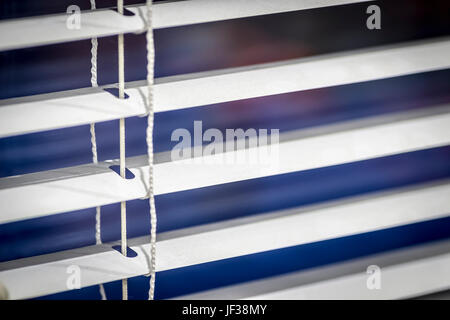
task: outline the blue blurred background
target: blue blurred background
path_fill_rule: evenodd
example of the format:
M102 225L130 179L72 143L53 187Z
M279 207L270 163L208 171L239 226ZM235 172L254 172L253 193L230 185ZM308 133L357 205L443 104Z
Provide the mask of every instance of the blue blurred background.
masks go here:
M365 26L367 4L334 7L165 29L155 31L157 77L282 60L450 35L449 1L377 1L382 10L382 30L370 31ZM156 196L159 232L312 204L393 188L439 180L450 176L450 147L443 147L353 163ZM193 120L202 120L204 128L256 128L279 129L284 132L405 110L422 109L450 102L449 71L445 70L362 83L259 98L161 113L155 116L155 152L170 150L173 146L170 137L172 131L178 128L193 130ZM188 267L158 273L156 297L160 299L307 268L450 237L450 217L437 220ZM90 86L90 40L4 52L0 52L0 99L31 95L86 87ZM0 177L22 174L89 163L91 158L89 126L75 127L0 139ZM95 208L0 225L0 262L94 244ZM6 0L1 2L0 18L4 19L48 13L64 12L69 4L77 4L83 9L89 9L89 1L18 1ZM145 35L125 35L126 81L145 80ZM117 37L99 38L98 67L99 85L117 82ZM118 158L118 120L96 124L100 160ZM147 200L134 200L127 203L129 237L147 235L149 228ZM135 117L126 120L127 156L146 154L145 133L146 119ZM102 207L102 240L106 242L120 239L120 204ZM66 299L100 299L97 287L92 287L43 298ZM130 279L130 298L146 299L148 279L143 276ZM106 284L108 298L120 298L120 282ZM97 7L111 7L114 2L97 0ZM1 203L0 210L7 210L9 204ZM124 1L132 5L140 1Z

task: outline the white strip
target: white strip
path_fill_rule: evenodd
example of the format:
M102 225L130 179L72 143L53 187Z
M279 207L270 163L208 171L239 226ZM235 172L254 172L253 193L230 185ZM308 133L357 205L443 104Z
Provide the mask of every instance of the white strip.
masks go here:
M299 59L234 69L228 69L175 77L156 79L154 87L154 104L155 112L161 112L237 100L354 83L429 71L450 68L450 38L442 38L431 41L411 43L393 46ZM100 89L88 89L56 93L58 97L38 96L0 101L0 137L86 124L146 114L145 100L147 96L146 82L138 87L125 90L130 98L123 101Z
M190 295L177 297L184 300L189 299L201 300L206 299L245 299L249 300L280 299L335 299L339 300L354 299L358 300L367 299L405 299L450 289L450 241L443 241L433 244L429 244L372 256L368 258L361 258L353 261L274 277L231 286ZM367 283L370 277L377 278L366 271L369 266L376 266L380 268L379 279L380 288L376 289L372 286L369 290Z
M109 10L83 11L80 17L80 29L71 29L67 25L69 19L75 19L74 13L32 17L20 19L3 20L0 24L0 51L24 48L36 46L60 43L72 41L116 35L121 33L136 32L144 29L144 22L138 15L130 16L122 16L115 11Z
M254 0L250 1L246 0L193 0L189 1L171 2L161 4L155 3L154 12L154 24L156 29L193 24L241 18L271 14L310 9L349 4L372 1L370 0L286 0L274 2L270 0Z
M350 300L377 299L405 299L450 289L450 252L439 256L385 268L382 272L383 286L380 290L370 290L365 287L369 275L363 272L341 278L326 281L322 283L308 285L308 286L275 292L247 298L248 299L342 299Z
M450 211L450 184L427 186L418 189L386 194L373 195L322 206L302 208L270 214L262 214L251 217L171 232L158 234L157 250L158 254L156 271L160 271L287 247L397 226L446 216ZM94 246L59 252L53 254L0 263L0 280L7 288L12 299L29 298L68 290L66 283L68 278L67 267L75 265L81 268L81 286L84 287L140 275L148 274L148 255L149 249L148 236L130 240L130 246L139 255L134 258L126 258L108 245Z
M115 35L123 33L133 33L145 31L145 6L127 7L135 16L123 16L112 10L102 10L82 12L80 18L81 25L79 29L71 29L66 26L71 14L61 14L6 20L0 22L0 51L86 39ZM293 11L355 3L364 2L369 0L286 0L275 2L268 0L191 0L187 1L178 1L155 4L153 12L153 24L155 29L231 19Z
M155 168L154 191L156 195L250 179L340 164L389 155L450 144L450 112L442 115L435 115L360 128L335 132L280 142L277 148L271 146L237 150L221 154L209 155L198 158L163 162L156 160ZM145 197L147 196L148 166L146 156L127 159L127 164L136 177L130 180L124 179L107 168L108 163L103 163L96 166L92 164L81 166L0 179L0 203L7 204L7 210L0 211L0 223L8 222L98 206ZM359 124L360 120L349 124Z

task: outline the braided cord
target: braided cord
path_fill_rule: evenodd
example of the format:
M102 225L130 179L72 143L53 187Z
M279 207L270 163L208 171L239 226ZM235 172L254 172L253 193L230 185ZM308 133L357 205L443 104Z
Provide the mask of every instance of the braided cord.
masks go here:
M91 38L91 83L92 87L98 87L97 76L97 61L98 41L96 37ZM98 164L97 146L95 128L95 123L90 123L91 144L92 160L94 164ZM96 244L98 245L102 243L101 238L101 208L96 206L95 225L95 234ZM102 300L107 300L105 290L103 284L99 284L99 289ZM96 5L95 0L90 0L91 6L91 10L96 10Z
M150 283L148 300L153 300L154 298L156 269L156 235L157 219L154 195L154 168L153 145L154 116L153 99L154 69L155 58L154 43L152 23L152 0L146 0L147 16L147 31L146 35L147 49L147 77L148 103L148 114L146 136L149 170L149 189L148 193L149 197L150 217L151 228L150 233Z

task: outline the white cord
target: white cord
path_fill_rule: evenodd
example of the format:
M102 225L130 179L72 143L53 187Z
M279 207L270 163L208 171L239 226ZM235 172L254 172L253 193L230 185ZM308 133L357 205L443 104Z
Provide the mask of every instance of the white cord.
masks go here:
M154 63L155 59L154 43L152 23L152 0L146 0L147 16L147 31L146 35L147 49L147 75L148 97L148 120L146 134L146 138L149 169L149 193L150 221L151 225L150 236L150 256L151 260L150 265L150 283L148 299L153 300L154 299L156 268L156 233L157 219L154 196L154 169L153 146L154 113L153 104Z
M124 73L124 35L119 33L118 38L118 58L119 98L123 100L125 96L124 93L125 80ZM125 155L125 119L121 118L119 122L120 155L120 174L122 178L126 178L126 170ZM121 204L121 251L124 256L127 256L127 241L126 218L126 203L124 200ZM127 279L122 279L122 300L128 300L128 292ZM123 15L124 11L123 4L123 0L117 0L117 5L118 13Z
M156 230L157 220L154 195L154 170L153 147L154 114L153 103L154 63L155 59L154 44L152 24L152 0L147 0L147 31L146 35L147 45L147 73L148 95L148 120L146 134L146 138L149 168L149 192L150 220L151 225L150 236L150 284L148 300L154 300L156 266ZM119 98L124 100L124 86L125 82L124 75L124 37L122 33L118 37L118 50ZM125 147L125 120L122 118L119 123L120 147L120 174L122 178L126 178ZM121 202L121 251L123 255L127 256L126 206L126 202ZM92 55L91 62L91 83L93 87L97 87L97 51L98 43L96 38L92 38L91 41L92 46L91 51ZM91 137L93 160L94 163L98 163L95 130L95 124L91 124ZM100 207L96 207L96 240L97 244L101 244L100 229ZM123 300L128 300L128 292L127 279L122 279L122 296ZM117 0L118 13L123 14L123 0ZM106 300L103 284L99 286L103 301ZM95 9L95 0L91 0L91 9Z
M97 61L98 41L95 37L91 39L91 83L92 87L98 87L97 76ZM91 148L93 161L94 165L98 163L97 148L95 128L95 123L90 124L91 144ZM96 221L95 230L95 234L96 244L98 245L102 243L101 238L101 208L96 206L96 215L95 217ZM102 301L107 299L103 284L99 284L99 289ZM96 10L96 5L95 0L90 0L91 6L91 10Z

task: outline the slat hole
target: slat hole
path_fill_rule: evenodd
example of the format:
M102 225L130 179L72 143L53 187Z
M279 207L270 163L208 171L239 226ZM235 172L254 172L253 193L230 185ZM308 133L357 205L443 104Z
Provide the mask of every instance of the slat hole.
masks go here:
M125 168L125 179L134 179L135 177L135 175L127 168ZM109 168L120 176L120 166L118 165L113 165L109 166Z
M135 14L131 11L126 8L123 8L123 15L126 16L134 16ZM116 11L118 14L118 10L117 8L113 8L110 10Z
M117 88L111 87L113 88L103 88L103 90L111 94L117 98L119 99L119 89ZM128 99L129 97L129 96L125 91L124 93L124 99Z
M131 258L137 257L138 254L132 249L129 247L127 247L127 253L126 257ZM117 251L121 254L122 254L121 247L120 245L116 245L112 247L113 249Z

